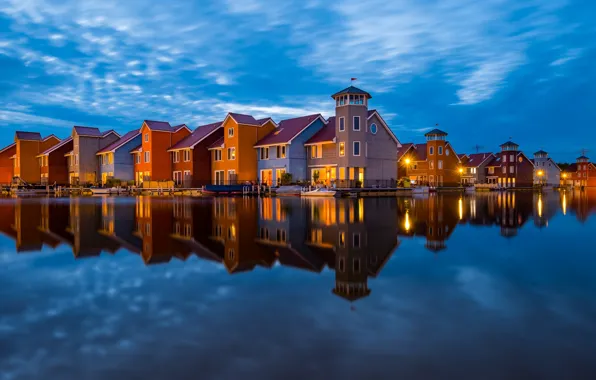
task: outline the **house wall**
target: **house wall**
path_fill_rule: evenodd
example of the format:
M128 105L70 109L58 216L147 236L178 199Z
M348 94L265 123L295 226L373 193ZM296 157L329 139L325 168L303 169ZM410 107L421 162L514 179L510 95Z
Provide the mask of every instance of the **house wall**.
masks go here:
M134 156L129 151L141 144L141 136L139 135L120 147L113 153L114 155L113 164L100 165L100 179L103 172L114 172L114 178L123 181L130 181L135 179L134 175L135 171Z
M151 171L151 180L156 181L172 180L172 162L170 154L167 150L172 146L190 134L189 130L183 128L175 133L156 131L149 131L150 138L148 143L143 137L143 143L142 163L144 163L144 151L150 151L150 161L148 165L142 165L145 167L144 171ZM145 124L142 129L143 131L142 136L147 132L148 128Z
M367 122L368 114L368 109L366 105L344 105L342 106L337 106L335 110L336 116L336 134L338 146L341 142L345 142L345 154L343 157L337 156L337 163L338 167L354 167L365 168L367 165L367 160L364 153L368 126ZM360 141L360 156L353 156L353 141ZM360 117L360 131L353 131L353 124L354 117ZM345 118L345 130L340 132L340 118Z
M535 157L534 183L542 183L550 186L555 185L559 185L561 177L561 171L551 158L541 158ZM541 177L537 174L541 169L545 174Z
M7 184L11 183L14 175L14 160L9 158L16 154L16 145L0 153L0 184Z
M40 182L41 174L39 162L37 156L40 152L39 145L39 141L16 140L16 153L18 166L15 167L15 176L19 177L26 182L35 184Z
M260 148L256 149L257 153L258 161L258 172L259 180L263 180L261 173L262 170L271 169L272 171L272 176L271 180L274 185L277 184L280 179L281 178L277 178L276 169L285 169L287 173L291 173L290 169L291 161L289 157L289 153L290 145L286 145L286 158L277 158L277 146L273 146L264 148ZM269 149L269 159L261 160L260 157L259 149ZM301 159L298 158L293 160L297 161ZM292 173L295 179L294 174Z
M370 181L380 181L395 180L397 171L397 143L386 129L375 114L371 119L367 120L366 137L365 145L361 147L366 158L366 163L365 179L367 185L371 185ZM377 125L377 133L373 134L370 129L371 124Z
M59 185L66 185L69 183L68 166L68 158L64 155L73 149L73 143L72 141L68 143L55 150L48 155L48 167L46 168L48 175L48 183L51 184L55 183Z
M428 181L439 186L458 186L460 183L460 176L458 171L459 161L456 154L448 142L444 140L427 140L427 162L433 161L433 168L431 169L429 164L427 169ZM439 161L442 161L443 168L439 170ZM439 155L439 147L442 147L443 153ZM434 149L433 154L430 154L431 147Z
M200 187L211 183L212 156L213 152L206 149L223 136L224 132L222 128L218 128L196 145L192 151L192 176L191 187Z

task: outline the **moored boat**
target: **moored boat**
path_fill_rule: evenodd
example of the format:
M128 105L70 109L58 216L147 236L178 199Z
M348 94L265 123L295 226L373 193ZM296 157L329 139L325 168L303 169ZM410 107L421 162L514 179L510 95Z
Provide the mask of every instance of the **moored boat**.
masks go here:
M302 196L311 197L333 197L335 196L337 192L335 190L331 190L323 188L316 188L318 189L311 190L301 191L300 195Z

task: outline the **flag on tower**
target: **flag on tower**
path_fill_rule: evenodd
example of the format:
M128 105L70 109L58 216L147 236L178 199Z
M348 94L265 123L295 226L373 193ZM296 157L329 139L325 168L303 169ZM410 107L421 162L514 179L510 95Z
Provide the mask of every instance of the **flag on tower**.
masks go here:
M357 80L357 78L351 78L351 82L353 82Z

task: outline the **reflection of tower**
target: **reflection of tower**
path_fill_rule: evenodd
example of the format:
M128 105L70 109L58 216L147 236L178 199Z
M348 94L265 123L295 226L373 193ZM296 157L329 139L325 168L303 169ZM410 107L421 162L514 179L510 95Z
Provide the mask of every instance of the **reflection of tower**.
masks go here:
M353 234L351 239L346 240L345 232L340 232L340 247L338 247L336 255L336 268L335 272L336 280L335 287L333 293L352 302L368 296L371 292L368 288L368 264L367 255L363 249L360 239L360 234Z

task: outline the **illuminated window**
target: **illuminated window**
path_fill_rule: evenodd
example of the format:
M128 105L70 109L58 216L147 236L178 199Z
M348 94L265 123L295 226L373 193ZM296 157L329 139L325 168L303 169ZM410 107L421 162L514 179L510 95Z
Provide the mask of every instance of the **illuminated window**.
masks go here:
M235 147L230 147L232 148L228 148L228 160L235 160L236 158L236 152Z
M341 231L340 230L339 237L339 247L341 248L345 248L345 232Z
M228 137L234 137L234 128L232 127L230 128L228 128Z
M341 157L345 156L345 144L344 142L340 142L339 147L339 156Z
M277 146L277 158L286 158L286 146L284 145L280 146Z

